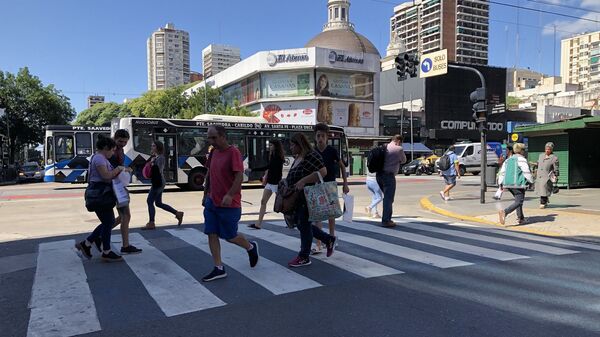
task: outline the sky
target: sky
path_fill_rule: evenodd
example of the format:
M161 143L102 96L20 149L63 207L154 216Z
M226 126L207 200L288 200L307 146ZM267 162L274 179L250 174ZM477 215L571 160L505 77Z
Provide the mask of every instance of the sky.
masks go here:
M303 47L307 41L320 32L326 20L327 0L187 0L183 1L123 0L30 0L24 1L0 0L0 12L4 33L0 45L0 70L15 73L22 67L27 67L46 84L53 84L70 99L77 112L85 110L87 95L99 94L106 96L106 100L121 103L126 98L136 98L147 90L147 60L146 41L153 31L169 22L174 23L175 27L189 32L191 65L193 71L202 71L201 50L210 43L229 44L240 47L243 59L259 51ZM560 39L577 33L600 30L600 23L576 19L581 17L600 22L600 0L492 0L490 12L489 64L493 66L530 68L547 74L560 73ZM370 39L384 56L389 41L389 22L394 6L405 1L385 0L351 0L350 18L360 33ZM526 7L569 15L575 18L540 13L501 5L497 3ZM548 5L549 3L585 8L585 11Z

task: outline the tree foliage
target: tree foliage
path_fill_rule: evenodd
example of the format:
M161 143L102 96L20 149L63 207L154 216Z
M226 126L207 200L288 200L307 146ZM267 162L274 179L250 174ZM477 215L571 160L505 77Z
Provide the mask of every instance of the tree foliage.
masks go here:
M7 122L10 129L12 162L14 158L16 148L21 148L25 145L32 145L42 143L44 138L44 126L54 124L64 125L69 123L76 114L70 103L69 98L65 96L51 84L44 86L40 79L30 73L29 69L25 67L16 74L0 71L0 108L5 108L7 116L0 119L0 127L3 134L7 129Z
M127 116L129 112L126 104L119 104L112 102L106 103L99 103L79 113L76 119L73 123L75 125L87 125L108 126L113 118Z

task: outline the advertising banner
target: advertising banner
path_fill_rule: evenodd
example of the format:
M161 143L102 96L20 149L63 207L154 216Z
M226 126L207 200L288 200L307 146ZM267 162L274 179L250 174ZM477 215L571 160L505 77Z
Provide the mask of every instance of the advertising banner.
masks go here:
M271 72L262 74L262 97L265 98L289 97L310 96L314 95L314 81L310 72L306 71L300 72Z
M319 100L318 106L317 119L318 122L339 126L374 128L374 105L370 103L362 103L327 100Z
M316 103L313 101L299 101L295 102L261 103L261 112L260 116L264 118L268 123L275 124L316 125Z
M349 98L371 100L373 99L373 74L325 72L318 71L315 91L317 96L322 96L344 98Z

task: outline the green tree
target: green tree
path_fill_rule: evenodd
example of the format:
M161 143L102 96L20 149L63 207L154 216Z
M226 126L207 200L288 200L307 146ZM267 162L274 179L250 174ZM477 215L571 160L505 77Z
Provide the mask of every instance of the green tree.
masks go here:
M206 90L206 97L205 94L205 88L200 88L189 96L187 100L187 106L183 113L182 118L190 119L198 115L208 113L216 113L217 108L221 103L221 97L222 91L219 89L214 89L209 86Z
M132 116L138 117L159 118L183 118L183 112L186 108L188 104L186 98L182 94L184 86L179 86L163 90L149 91L145 93L140 97L132 100L126 104Z
M506 99L506 104L508 108L517 108L520 103L522 103L522 100L516 97L511 96L507 96Z
M25 145L35 145L43 142L44 136L44 126L54 124L66 124L74 118L75 112L70 103L69 99L52 85L44 86L40 79L30 73L26 67L19 70L16 75L0 71L0 108L6 109L6 116L0 120L0 128L5 132L10 125L11 163L15 159L15 149L21 148Z
M126 104L120 104L112 102L102 103L96 104L90 108L84 110L79 113L77 117L73 123L75 125L97 125L95 126L110 125L111 119L118 117L123 117L128 114L128 110Z
M221 115L238 116L255 117L257 115L252 112L246 107L240 107L239 101L235 100L233 105L227 105L221 104L217 105L216 109L215 114Z

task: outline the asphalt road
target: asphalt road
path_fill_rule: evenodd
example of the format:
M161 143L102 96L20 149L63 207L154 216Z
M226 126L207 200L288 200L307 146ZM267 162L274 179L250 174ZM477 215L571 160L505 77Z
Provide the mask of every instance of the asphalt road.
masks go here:
M397 197L398 227L385 230L359 213L368 199L363 184L350 186L357 199L355 222L338 224L339 247L331 258L317 255L307 267L292 270L286 266L299 247L299 232L285 228L278 215L271 214L262 231L248 230L245 225L256 217L254 200L260 197L261 190L244 190L244 199L254 204L244 208L246 222L239 229L259 244L261 259L256 269L249 268L245 251L226 243L222 244L228 278L208 283L198 282L213 267L202 230L198 192L168 192L164 199L187 213L182 228L173 227L174 220L162 213L157 223L165 224L153 232L132 231L132 242L145 250L142 254L126 256L125 262L109 264L95 258L83 261L71 245L98 221L84 211L78 186L24 185L0 190L0 232L5 242L0 243L0 336L56 336L77 335L104 336L302 336L313 335L346 336L591 336L600 334L599 312L600 246L439 220L417 208L417 201L424 193L435 194L440 181L432 177L401 179ZM134 229L145 222L144 191L134 194ZM114 247L119 247L119 232L113 234ZM466 178L463 184L474 183L476 178Z

